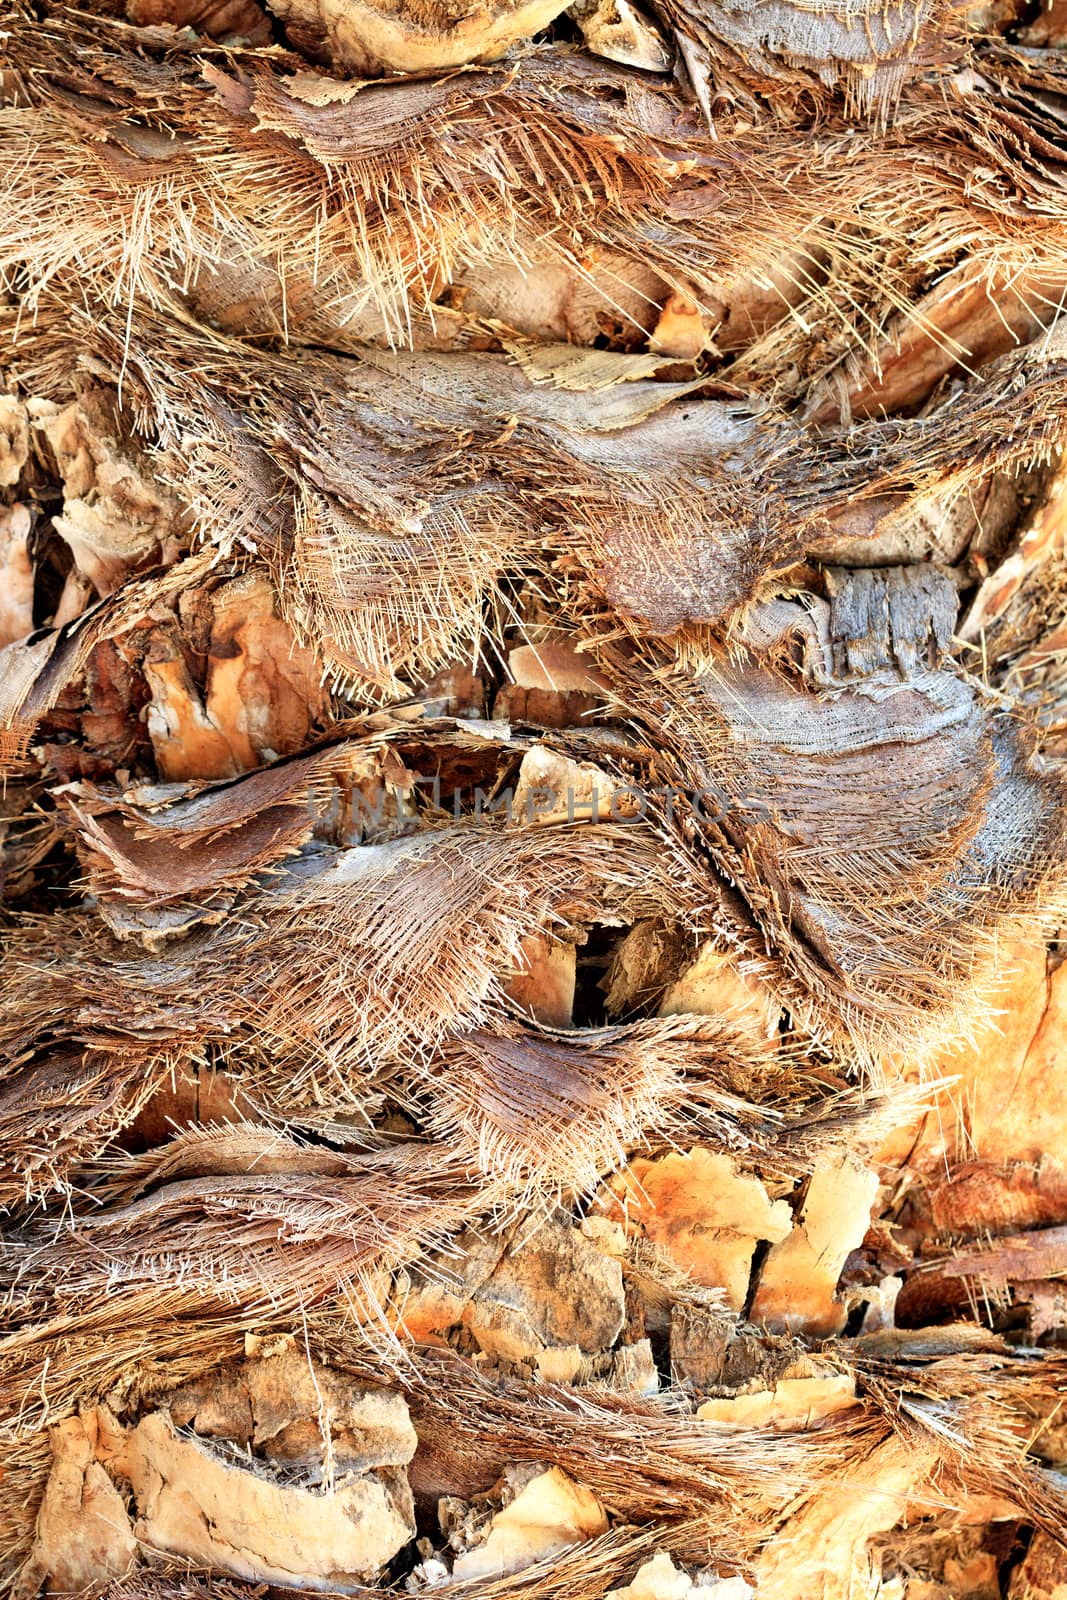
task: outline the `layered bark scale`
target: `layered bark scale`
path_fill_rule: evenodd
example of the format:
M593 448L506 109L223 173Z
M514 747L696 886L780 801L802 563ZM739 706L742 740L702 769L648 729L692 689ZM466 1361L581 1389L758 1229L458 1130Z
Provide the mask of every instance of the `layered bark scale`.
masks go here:
M0 691L1 1047L0 1562L9 1590L235 1600L292 1589L377 1595L459 1585L468 1600L832 1600L1054 1595L1067 1584L1063 1405L1067 1231L1060 927L1065 906L1067 277L1062 16L1020 6L576 1L260 0L18 0L0 26Z

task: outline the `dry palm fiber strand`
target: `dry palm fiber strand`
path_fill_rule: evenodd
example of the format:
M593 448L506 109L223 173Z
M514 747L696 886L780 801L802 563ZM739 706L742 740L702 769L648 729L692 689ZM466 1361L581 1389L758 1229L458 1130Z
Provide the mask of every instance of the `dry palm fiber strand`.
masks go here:
M474 71L443 81L379 85L338 103L325 77L319 96L268 57L247 52L205 86L194 54L183 78L180 49L151 70L125 46L131 30L108 35L58 11L52 22L9 33L11 61L35 109L18 104L7 114L10 137L7 251L12 268L26 260L43 289L67 266L92 275L103 298L123 304L137 293L164 298L176 288L222 327L335 345L382 337L405 344L464 338L463 319L433 305L447 283L477 269L475 300L488 294L485 314L507 320L507 301L492 306L492 270L507 274L517 264L562 263L595 286L605 313L615 306L641 338L669 286L719 304L726 285L776 272L784 232L796 241L795 282L781 281L774 339L744 363L745 381L765 388L768 374L802 370L809 380L858 345L875 347L896 314L923 317L915 292L949 267L998 287L1049 321L1065 283L1054 147L1037 132L1030 98L1010 110L1012 93L1026 94L1035 72L992 47L981 70L1004 79L1004 102L962 96L948 109L937 90L916 89L904 130L876 143L833 124L798 153L797 138L759 129L711 142L696 119L681 120L660 86L588 58L533 53L508 70ZM566 226L534 209L551 184L554 205L574 208ZM40 205L34 174L50 151L48 205ZM1000 177L975 193L975 158ZM606 253L603 271L588 265L590 232ZM957 359L956 331L936 332L931 337ZM1055 61L1044 60L1042 89L1058 89ZM166 108L157 128L145 120L153 102ZM188 105L186 128L173 122L181 104ZM57 200L56 173L70 174Z
M381 1095L374 1075L429 1050L450 1032L485 1021L502 1006L502 975L515 961L521 936L611 890L619 910L658 906L654 842L634 829L621 840L606 830L587 830L579 837L547 831L515 837L472 824L345 851L314 851L297 858L235 908L220 928L196 931L173 951L147 959L117 942L92 916L74 914L66 927L65 953L54 941L50 962L41 965L35 928L10 946L3 1004L3 1034L15 1060L46 1027L106 1049L129 1040L144 1054L198 1048L212 1038L259 1059L264 1091L283 1098L292 1119L328 1123L330 1113L313 1109L322 1096L357 1115ZM323 969L319 940L326 940L330 961Z
M252 543L275 566L283 608L337 671L381 692L397 692L398 674L418 664L427 671L481 633L485 597L502 577L535 562L546 544L566 550L612 604L659 632L718 619L751 598L762 583L846 530L854 505L902 494L961 493L987 475L1049 458L1057 440L1064 379L1059 337L1055 332L988 367L959 397L914 420L869 423L813 437L779 419L713 400L692 401L670 385L639 378L611 390L568 391L539 387L502 356L370 356L362 363L307 353L300 361L260 353L252 360L230 341L184 332L148 315L139 321L141 344L103 322L84 331L162 445L165 474L212 538ZM27 383L58 383L69 347L51 319L24 342ZM1010 396L1017 422L1007 438L1000 425L1000 409Z
M256 1170L255 1145L246 1172L176 1180L125 1206L110 1207L98 1217L83 1216L75 1228L25 1229L12 1253L50 1238L49 1261L68 1304L90 1300L105 1286L164 1287L179 1300L234 1300L254 1319L266 1307L298 1315L298 1309L337 1295L369 1321L374 1312L374 1276L414 1249L417 1239L424 1247L479 1214L485 1198L465 1183L465 1165L440 1147L404 1147L370 1153L345 1163L340 1177L329 1172L339 1164L326 1157L322 1174L288 1171L283 1179ZM108 1263L102 1283L100 1261Z
M761 1600L906 1593L875 1570L906 1524L966 1517L1007 1531L983 1600L1022 1581L1010 1541L1065 1536L1055 1419L1064 1379L1054 1276L1062 1244L1053 1136L1018 1187L1041 1202L950 1252L925 1167L883 1156L887 1129L902 1135L958 1067L965 1113L1002 1077L1024 1094L1057 1020L1064 811L1053 656L1061 615L1056 527L1064 423L1062 60L1008 16L967 19L942 7L673 7L643 19L578 7L530 44L514 6L471 19L400 5L367 48L360 3L110 0L100 16L45 2L4 16L0 180L6 208L0 461L4 753L54 841L5 906L0 1117L8 1143L0 1269L0 1518L5 1582L196 1600L213 1565L227 1600L289 1581L381 1595L484 1558L516 1483L560 1474L597 1514L580 1541L458 1592L603 1597L667 1553L680 1600L696 1572L754 1582ZM400 1499L420 1504L388 1551L343 1560L299 1537L353 1493L330 1406L360 1383L402 1423L414 1456L382 1458ZM682 791L637 824L478 819L472 795L545 779ZM220 1414L263 1371L316 1398L299 1414L297 1454L273 1458ZM223 1501L300 1507L291 1565L224 1544L198 1493L221 1481ZM230 662L241 734L216 765L198 747L217 662ZM598 56L606 29L659 30L663 71ZM975 991L1025 949L1038 995L1029 1036L1025 1005ZM416 77L352 78L383 71L387 30L424 53ZM929 1154L946 1190L979 1119ZM79 450L101 470L84 491L59 439L69 409ZM518 28L505 58L472 62L479 28ZM459 814L407 795L437 777L463 791ZM136 1436L162 1447L159 1487L129 1467ZM109 1507L110 1556L87 1568L94 1503ZM281 678L297 732L278 741L266 713ZM951 1321L914 1332L893 1326L895 1299ZM1000 1012L1004 1035L975 1066L966 1047ZM196 1537L160 1513L176 1484ZM362 832L354 796L389 802ZM84 554L92 512L112 543ZM141 520L127 541L117 482ZM186 694L162 693L161 650ZM257 656L247 599L271 638Z
M734 1151L739 1162L757 1160L763 1169L805 1167L818 1155L876 1140L878 1123L900 1121L901 1106L850 1091L843 1082L813 1080L787 1050L754 1050L718 1019L671 1018L619 1028L555 1034L519 1028L457 1035L426 1068L426 1087L432 1090L426 1122L445 1137L474 1145L468 1160L487 1179L503 1179L516 1188L508 1205L527 1205L538 1190L592 1191L600 1174L624 1163L626 1152L647 1145L703 1143Z
M112 1160L106 1173L89 1174L94 1210L78 1200L76 1216L31 1219L3 1244L7 1269L18 1281L24 1263L34 1263L35 1291L49 1291L73 1313L80 1299L87 1332L92 1328L98 1296L159 1287L177 1304L234 1300L252 1317L325 1305L338 1292L363 1325L376 1319L382 1274L430 1249L492 1210L495 1226L518 1205L537 1207L555 1196L568 1171L518 1176L503 1163L479 1169L463 1139L387 1144L384 1148L344 1153L301 1144L268 1128L237 1122L229 1127L178 1134L163 1158ZM846 1098L844 1108L832 1099L808 1149L809 1163L837 1141L857 1142L864 1128L863 1105L854 1111ZM759 1107L745 1105L732 1112L737 1121L759 1129ZM665 1114L653 1104L647 1117L650 1131ZM761 1141L752 1135L747 1160L762 1155ZM794 1149L804 1148L804 1127L794 1133Z
M637 717L661 728L665 747L674 751L679 800L675 820L734 890L738 933L774 957L793 1008L820 1033L851 1039L862 1049L940 1029L951 1032L974 999L971 982L995 956L996 940L1008 926L1056 922L1062 889L1064 799L1058 778L1040 769L1028 724L983 705L979 696L949 671L926 671L906 682L860 683L827 699L755 654L722 655L689 674L670 664L621 674L621 685ZM681 780L707 786L695 817Z

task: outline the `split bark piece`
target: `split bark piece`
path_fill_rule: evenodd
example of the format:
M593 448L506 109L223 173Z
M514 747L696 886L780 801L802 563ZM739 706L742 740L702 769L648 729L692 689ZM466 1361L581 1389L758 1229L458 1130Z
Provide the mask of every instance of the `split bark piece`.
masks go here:
M508 670L513 681L499 691L493 706L493 716L513 723L526 721L554 728L581 726L588 721L589 714L602 706L606 681L588 659L566 646L545 642L515 648L508 655Z
M572 1020L576 979L576 945L569 941L550 940L539 934L530 934L523 939L520 946L520 965L504 986L505 994L518 1008L545 1025L554 1028L569 1028Z
M0 649L23 639L33 632L34 571L29 552L29 541L32 529L32 520L27 505L17 502L10 506L0 506Z
M625 934L616 947L607 973L601 983L605 996L605 1010L610 1018L626 1018L635 1013L642 1014L662 1004L665 993L687 962L691 950L682 925L661 920L641 919ZM679 1008L699 1012L699 1004Z
M898 494L858 499L834 518L834 531L819 536L818 554L824 563L860 568L931 562L947 568L963 560L968 550L1001 549L1024 508L1024 482L1014 476L993 472L985 475L961 494L952 484L912 495Z
M867 1231L878 1186L878 1176L847 1157L833 1164L816 1166L794 1227L786 1237L773 1244L762 1266L751 1315L756 1323L823 1338L841 1332L848 1312L834 1294L848 1254L860 1245Z
M30 453L30 424L24 403L12 394L0 393L0 488L11 488L17 485Z
M160 776L166 781L227 779L303 748L324 706L321 670L312 653L299 647L289 625L278 616L276 593L262 575L252 573L223 585L211 597L212 618L203 699L193 681L180 642L172 632L156 631L145 661L145 672L151 691L148 724Z
M653 72L666 72L672 64L672 53L659 30L640 7L630 4L630 0L576 0L570 7L570 13L577 22L588 49L606 59Z
M495 1493L504 1498L503 1508L493 1514L483 1542L459 1555L453 1565L453 1580L460 1581L505 1577L563 1553L569 1547L590 1541L607 1532L608 1525L604 1510L592 1493L560 1470L537 1462L507 1469Z
M919 567L883 568L854 571L830 567L823 572L831 604L830 625L835 674L843 680L851 677L868 678L887 669L894 669L902 679L909 679L942 665L955 629L958 606L957 589L949 576L926 564Z
M57 703L84 670L90 699L82 729L92 757L95 740L104 750L116 753L110 770L137 743L131 725L143 703L129 679L134 676L120 654L132 632L143 634L146 616L158 606L171 607L180 593L206 581L214 561L212 555L191 557L152 577L128 581L122 588L69 622L0 649L0 761L15 765L23 759L40 719L56 709ZM85 774L76 766L75 775L97 776L95 767Z
M461 1235L450 1252L436 1258L430 1276L425 1271L403 1272L394 1289L393 1305L401 1332L416 1340L441 1344L443 1335L462 1326L485 1355L510 1367L526 1364L549 1382L571 1383L609 1375L618 1387L642 1390L656 1387L650 1358L638 1351L620 1364L606 1359L624 1327L625 1311L621 1262L563 1219L552 1219L535 1226L526 1221L512 1236Z
M653 351L676 357L680 360L695 361L712 345L712 335L708 319L696 302L678 294L672 294L665 303L650 339L650 347Z
M921 404L945 376L955 370L972 371L1034 337L1058 315L1067 279L1035 267L1006 275L977 273L968 263L950 273L898 322L894 336L878 343L870 355L848 358L845 369L817 386L806 408L807 419L816 424L895 412Z
M543 343L567 342L572 345L591 346L608 339L614 348L630 349L644 346L656 324L661 303L668 290L662 275L630 255L605 245L597 245L579 262L573 262L543 242L529 240L523 252L525 262L519 266L505 259L486 265L483 235L480 249L464 241L451 281L440 299L461 318L461 332L447 344L424 333L411 340L419 348L468 348L479 339L476 330L505 329ZM485 343L496 343L482 333Z
M397 1272L386 1314L399 1335L419 1344L443 1344L445 1334L461 1323L466 1308L480 1287L490 1278L506 1247L507 1235L473 1228L458 1231L452 1239L448 1250L434 1252L421 1264L414 1264Z
M1007 1591L1008 1600L1067 1600L1067 1547L1039 1529L1035 1534L1022 1561L1012 1574Z
M678 1567L666 1551L660 1551L639 1567L631 1582L622 1588L609 1591L604 1600L750 1600L754 1593L752 1587L740 1577L717 1578L701 1572L695 1580L683 1569Z
M751 1388L734 1396L708 1399L701 1403L696 1414L702 1420L727 1428L771 1428L781 1431L805 1431L840 1413L857 1405L855 1379L848 1374L836 1371L824 1363L803 1357L784 1370L769 1389Z
M114 1468L130 1481L138 1510L136 1537L154 1549L204 1565L215 1566L251 1582L274 1582L308 1588L354 1590L376 1574L415 1533L411 1492L404 1472L393 1467L343 1480L325 1494L251 1471L198 1443L180 1436L163 1413L150 1413L131 1430Z
M102 597L113 592L129 573L170 542L182 542L183 522L178 503L124 436L115 395L100 387L85 389L77 401L62 408L46 400L33 400L29 406L34 429L42 435L54 455L63 484L63 508L52 524L71 547L77 569Z
M1062 561L1067 544L1067 470L1056 471L1045 488L1040 503L1026 520L1014 548L989 576L984 579L959 626L959 637L970 642L978 642L985 630L995 629L1031 577L1045 564Z
M226 42L242 41L253 45L268 46L273 42L270 21L258 0L126 0L126 14L130 21L142 26L168 25L178 29L191 27L214 39Z
M485 1353L514 1363L532 1359L546 1374L569 1381L579 1374L582 1356L611 1350L626 1321L621 1261L601 1252L575 1228L558 1221L525 1228L525 1236L514 1240L488 1280L477 1290L463 1313L463 1321Z
M635 819L644 810L640 795L595 764L578 762L562 755L543 745L534 745L523 758L512 804L512 817L518 823L542 826L557 823L594 822L607 823Z
M695 1283L722 1289L726 1305L741 1311L747 1300L752 1260L758 1241L782 1241L789 1233L793 1219L786 1201L771 1201L759 1179L740 1174L729 1157L696 1146L685 1154L670 1154L657 1161L635 1157L624 1175L612 1181L615 1207L629 1233L643 1235L666 1253Z
M199 1436L231 1441L300 1476L304 1486L341 1479L346 1475L408 1465L416 1450L417 1438L401 1393L355 1383L343 1373L313 1362L292 1338L275 1342L270 1351L167 1394L166 1409L176 1428L192 1427Z
M891 1137L879 1154L883 1161L902 1160L912 1146L911 1165L932 1173L962 1159L975 1158L1003 1169L1014 1163L1046 1163L1050 1153L1061 1151L1067 1128L1067 1095L1064 1091L1060 1045L1067 1013L1067 966L1051 962L1044 942L1023 941L1006 948L1001 957L1001 975L984 990L985 1017L969 1040L938 1052L926 1063L929 1074L958 1080L938 1095L935 1109L924 1117L920 1131L912 1126ZM969 1231L996 1225L997 1217L1027 1204L1024 1193L1013 1203L1000 1185L972 1187ZM1055 1155L1046 1175L1053 1193L1058 1183ZM963 1197L954 1225L963 1226L967 1204ZM902 1071L900 1062L889 1064L894 1072Z
M850 1600L856 1593L875 1592L867 1546L876 1535L894 1526L933 1465L935 1451L930 1444L893 1440L877 1445L865 1459L852 1464L847 1480L822 1487L819 1493L792 1515L778 1534L772 1537L758 1561L756 1592L760 1600Z
M162 1080L147 1096L130 1125L130 1136L134 1143L153 1147L165 1144L180 1131L252 1121L255 1117L255 1107L242 1092L239 1079L223 1071L182 1062L168 1074L161 1074Z
M135 1563L139 1547L121 1494L96 1457L97 1423L95 1411L83 1417L71 1417L51 1430L52 1465L37 1518L35 1543L17 1592L32 1596L44 1581L49 1590L74 1593L125 1575Z
M767 984L742 971L728 953L710 940L700 951L695 961L678 976L665 993L658 1012L663 1017L685 1014L716 1015L728 1018L763 1047L776 1038L782 1009Z

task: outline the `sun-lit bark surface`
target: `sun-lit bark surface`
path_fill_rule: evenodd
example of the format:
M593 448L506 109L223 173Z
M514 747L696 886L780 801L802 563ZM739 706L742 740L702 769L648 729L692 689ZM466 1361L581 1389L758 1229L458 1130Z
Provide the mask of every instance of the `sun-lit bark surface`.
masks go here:
M88 1591L111 1600L250 1600L299 1590L377 1596L459 1586L466 1600L1061 1600L1066 1588L1067 966L1067 674L1067 190L1067 19L1062 6L592 0L269 0L15 0L0 20L0 935L0 1276L0 1582L16 1597Z

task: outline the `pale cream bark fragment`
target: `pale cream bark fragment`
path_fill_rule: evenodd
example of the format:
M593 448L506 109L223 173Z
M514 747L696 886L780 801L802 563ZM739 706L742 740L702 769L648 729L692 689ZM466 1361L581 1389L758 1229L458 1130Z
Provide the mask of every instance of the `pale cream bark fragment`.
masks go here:
M868 1228L878 1185L877 1175L848 1157L816 1166L796 1224L787 1237L774 1245L766 1257L752 1309L752 1320L774 1328L823 1337L841 1332L847 1316L845 1305L836 1299L836 1286L849 1253L860 1245Z
M485 1541L457 1558L452 1572L455 1581L497 1578L516 1573L607 1532L608 1522L602 1506L591 1492L555 1466L538 1472L521 1485L508 1504L493 1515ZM524 1468L508 1468L514 1482L522 1483Z

